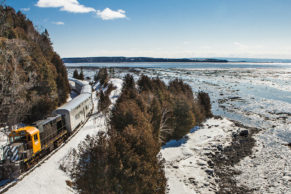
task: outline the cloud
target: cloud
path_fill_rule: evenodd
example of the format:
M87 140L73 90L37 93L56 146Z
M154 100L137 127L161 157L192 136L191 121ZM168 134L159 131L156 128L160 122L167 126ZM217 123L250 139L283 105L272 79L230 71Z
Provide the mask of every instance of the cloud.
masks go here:
M26 12L30 11L30 8L22 8L19 10Z
M192 42L188 41L183 41L184 46L185 45L188 45Z
M233 44L236 46L241 49L246 49L250 47L246 45L239 42L234 42Z
M84 5L80 4L78 0L38 0L38 1L35 6L42 8L60 8L61 11L65 11L75 13L88 13L92 12L96 13L98 17L99 17L103 20L111 20L118 19L127 18L126 13L124 10L120 9L116 11L112 10L109 8L105 8L103 11L97 10L91 7L87 7Z
M60 21L56 22L52 22L53 24L58 25L64 25L64 22Z
M77 1L79 0L38 0L37 4L36 5L37 7L46 8L60 8L61 11L65 11L75 13L84 13L95 12L97 11L93 8L82 5Z
M126 14L125 14L126 12L124 10L120 9L116 11L114 11L109 8L106 8L102 11L98 10L97 12L97 16L101 18L103 20L111 20L118 19L127 18Z

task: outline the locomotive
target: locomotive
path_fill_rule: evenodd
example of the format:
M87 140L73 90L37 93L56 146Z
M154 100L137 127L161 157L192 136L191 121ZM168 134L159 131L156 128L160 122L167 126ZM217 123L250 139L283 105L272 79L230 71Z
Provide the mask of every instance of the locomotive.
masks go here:
M2 159L0 163L0 168L4 169L8 166L12 165L15 171L23 171L28 169L38 161L38 159L50 152L62 143L81 125L85 122L92 112L93 108L92 95L92 87L85 81L69 78L73 90L80 94L79 95L62 106L53 111L52 116L34 123L32 125L17 129L11 131L9 135L9 144L3 147Z

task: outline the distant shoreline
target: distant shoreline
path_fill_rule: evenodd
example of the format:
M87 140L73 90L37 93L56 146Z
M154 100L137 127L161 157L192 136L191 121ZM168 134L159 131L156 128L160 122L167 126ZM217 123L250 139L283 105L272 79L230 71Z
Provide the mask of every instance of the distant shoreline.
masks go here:
M228 61L229 60L222 59L208 58L202 59L198 59L178 58L160 58L142 57L78 57L74 58L63 58L64 63L149 63L149 62L153 63L158 62L158 63L167 62L178 62L189 63L187 62L194 63L199 63L203 62L212 63L227 63Z
M136 62L132 63L126 62L120 62L110 63L106 62L108 63L65 63L65 66L69 69L83 68L90 69L97 69L102 67L113 68L127 69L134 68L144 69L149 68L165 68L174 69L178 68L183 69L219 69L237 69L235 68L242 69L240 68L249 69L262 69L287 68L291 68L291 63L277 63L271 62L273 63L251 62L228 62L224 63L196 62L188 63L190 62Z
M137 63L177 63L181 62L180 63L213 63L213 64L217 63L219 64L224 63L228 63L233 64L231 63L238 64L291 64L291 62L275 62L271 61L263 62L253 61L255 62L249 61L236 61L218 62L209 62L205 61L201 62L200 61L182 62L179 61L179 62L70 62L64 61L65 64L88 64L92 63L97 64L105 64L103 63L110 64L120 64Z

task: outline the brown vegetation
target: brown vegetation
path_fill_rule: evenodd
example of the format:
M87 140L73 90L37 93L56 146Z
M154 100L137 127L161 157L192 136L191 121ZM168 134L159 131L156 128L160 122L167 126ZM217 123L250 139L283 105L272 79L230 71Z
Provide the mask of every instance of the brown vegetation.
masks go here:
M20 12L16 13L14 9L9 7L0 6L0 68L0 126L11 125L21 122L31 122L40 119L52 111L56 106L60 105L66 101L70 89L69 88L66 69L59 55L54 51L47 31L40 33L36 31L32 23Z
M108 80L109 82L109 77L108 73L107 68L100 68L100 69L97 74L97 71L94 77L94 81L97 82L99 81L100 83L100 85L107 86Z
M105 93L101 90L99 93L98 109L98 111L106 114L111 103L109 96L109 94L103 94Z
M77 69L74 70L73 74L73 78L81 80L85 80L84 79L83 69L81 68L80 74L79 74Z
M163 169L163 161L159 154L161 143L171 138L179 138L183 136L195 125L202 121L209 116L210 104L207 104L209 97L204 93L198 95L198 99L194 99L191 87L179 80L174 80L167 86L160 79L156 78L152 79L146 76L141 76L137 83L137 88L135 81L131 75L126 75L124 79L123 87L121 95L112 111L108 134L102 133L94 137L87 137L85 141L79 146L78 152L75 151L75 165L71 174L74 181L74 187L81 193L165 193L166 187L166 180Z

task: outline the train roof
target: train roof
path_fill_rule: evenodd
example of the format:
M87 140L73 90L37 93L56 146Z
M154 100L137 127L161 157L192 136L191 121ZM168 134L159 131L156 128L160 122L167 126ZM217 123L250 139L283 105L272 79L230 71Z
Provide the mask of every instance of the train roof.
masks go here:
M49 117L43 120L40 120L33 123L33 125L37 126L42 125L44 125L54 120L59 117L61 117L61 115L57 115L53 117Z
M88 85L90 84L86 81L79 80L74 78L68 78L69 81L72 81L79 85L83 86Z
M10 135L13 133L18 133L22 131L24 131L30 134L30 135L34 135L35 134L39 131L36 127L30 126L25 126L27 127L20 128L12 131Z
M84 101L91 97L91 94L85 93L83 94L81 94L76 97L72 100L62 106L57 109L58 110L66 110L70 111L74 109L78 106Z
M92 89L91 85L87 85L83 86L80 93L82 94L85 93L90 93L91 94L92 93Z

